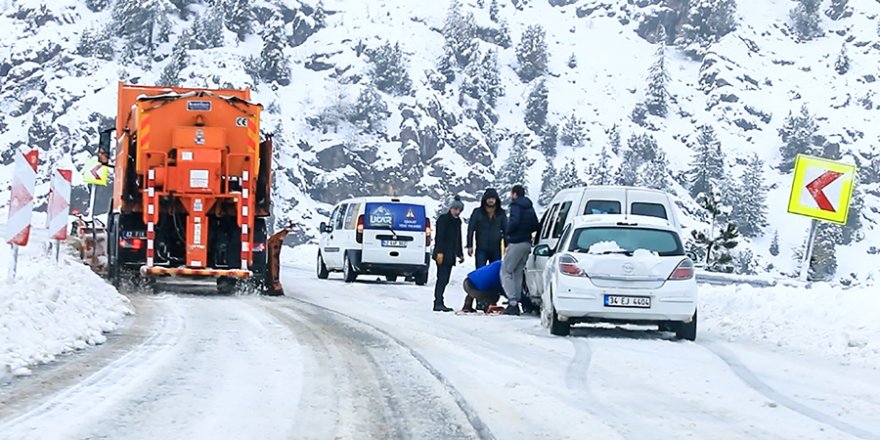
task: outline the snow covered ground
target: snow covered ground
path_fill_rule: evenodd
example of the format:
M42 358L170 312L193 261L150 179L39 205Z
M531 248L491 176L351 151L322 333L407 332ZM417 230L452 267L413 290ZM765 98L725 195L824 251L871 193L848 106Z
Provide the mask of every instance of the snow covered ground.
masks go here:
M117 328L125 316L132 313L128 300L78 260L68 255L63 255L59 264L45 253L46 231L34 228L29 246L20 249L17 277L11 283L6 276L11 263L11 249L4 245L0 251L0 271L2 290L0 294L0 384L11 375L25 375L30 373L29 366L54 361L57 355L104 343L106 339L104 334Z

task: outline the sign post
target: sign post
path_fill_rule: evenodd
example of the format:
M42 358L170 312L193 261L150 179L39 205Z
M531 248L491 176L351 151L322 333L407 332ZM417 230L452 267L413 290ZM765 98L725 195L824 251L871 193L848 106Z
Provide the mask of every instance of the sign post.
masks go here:
M27 245L29 240L37 171L39 151L35 149L25 153L20 150L16 152L15 158L14 175L12 181L12 189L6 231L7 242L12 246L13 262L9 275L9 280L14 280L17 271L18 247Z
M92 218L93 248L93 259L97 258L97 233L95 223L95 210L97 186L107 186L109 179L109 175L108 168L102 164L97 160L92 160L87 163L83 171L84 182L89 185L90 193L89 214Z
M856 175L856 167L850 164L806 155L800 155L796 158L794 177L788 205L788 212L794 214L808 217L812 219L804 254L804 259L800 272L800 279L807 282L813 251L813 245L817 234L818 220L842 225L846 224Z

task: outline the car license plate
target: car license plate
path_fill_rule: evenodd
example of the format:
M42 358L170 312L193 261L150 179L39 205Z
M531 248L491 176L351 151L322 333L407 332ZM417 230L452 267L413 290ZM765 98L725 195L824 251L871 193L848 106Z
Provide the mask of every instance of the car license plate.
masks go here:
M382 240L381 245L384 247L406 248L406 242L397 240Z
M615 295L604 295L604 305L607 307L618 307L641 308L651 308L651 298L649 297L621 296Z

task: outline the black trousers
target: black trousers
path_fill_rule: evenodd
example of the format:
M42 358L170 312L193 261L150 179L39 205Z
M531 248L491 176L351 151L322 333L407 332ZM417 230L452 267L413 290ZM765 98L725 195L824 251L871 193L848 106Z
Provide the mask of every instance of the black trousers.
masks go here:
M437 266L437 277L434 294L434 304L444 304L444 293L450 279L452 270L454 266L452 265L441 264Z

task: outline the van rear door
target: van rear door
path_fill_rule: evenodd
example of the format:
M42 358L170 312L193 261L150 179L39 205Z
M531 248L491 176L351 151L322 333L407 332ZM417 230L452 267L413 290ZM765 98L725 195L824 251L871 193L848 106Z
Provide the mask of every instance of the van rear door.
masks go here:
M425 265L427 217L424 205L394 202L374 202L365 204L362 261L366 263L385 264L420 265Z
M668 221L677 228L680 228L670 199L668 195L662 192L646 191L638 189L627 189L626 204L627 202L626 210L628 214L646 216L660 218Z

